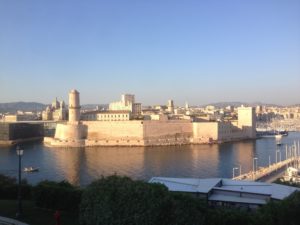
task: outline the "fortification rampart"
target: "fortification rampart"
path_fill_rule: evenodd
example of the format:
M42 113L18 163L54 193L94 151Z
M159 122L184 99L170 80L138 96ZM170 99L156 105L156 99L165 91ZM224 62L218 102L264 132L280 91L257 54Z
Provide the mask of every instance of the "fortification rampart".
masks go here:
M151 146L174 145L194 144L215 143L233 141L247 138L242 129L233 131L233 126L231 123L209 122L194 123L187 120L148 121L134 120L136 121L83 121L77 124L67 123L69 124L58 124L56 131L55 138L45 138L44 142L54 146L71 147L96 146Z

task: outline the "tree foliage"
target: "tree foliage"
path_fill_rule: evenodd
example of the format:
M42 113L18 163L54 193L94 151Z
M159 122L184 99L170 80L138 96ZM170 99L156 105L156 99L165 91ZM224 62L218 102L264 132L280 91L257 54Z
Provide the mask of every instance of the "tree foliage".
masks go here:
M0 199L16 199L18 194L18 187L17 180L14 178L10 177L0 174ZM23 199L30 199L31 197L31 192L32 188L31 185L28 184L26 180L22 180L22 184L21 188L22 196Z
M264 206L257 212L256 217L256 224L281 225L294 225L299 224L300 218L300 192L298 191L293 194L287 198L281 201L275 202L271 202Z
M56 210L77 211L80 203L81 195L82 191L78 188L65 181L60 182L48 181L41 181L38 185L34 187L34 191L33 194L35 203L38 207Z
M86 188L83 194L80 209L80 223L86 225L121 225L125 224L142 225L140 224L148 225L171 224L175 225L194 224L203 224L204 219L201 213L203 209L198 203L203 203L189 196L183 197L179 195L174 195L170 194L165 186L158 184L151 184L140 181L133 181L127 177L110 176L94 182Z

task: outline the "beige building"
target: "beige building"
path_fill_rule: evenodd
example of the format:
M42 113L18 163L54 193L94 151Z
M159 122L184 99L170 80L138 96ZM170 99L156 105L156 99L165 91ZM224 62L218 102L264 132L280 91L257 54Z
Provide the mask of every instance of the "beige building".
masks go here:
M174 112L174 101L172 100L168 100L167 106L167 110L168 112L173 114Z
M137 116L141 115L141 103L135 103L135 96L130 94L123 94L121 97L121 101L109 103L109 110L112 111L130 111L132 114L132 116Z
M255 108L251 107L245 107L243 106L238 108L238 128L240 128L245 136L246 137L251 138L255 138L256 136L256 115Z
M226 121L210 122L201 122L193 123L193 143L201 143L226 142L236 140L247 139L251 139L256 138L256 118L255 109L251 107L242 107L244 106L238 108L238 121L230 121L224 122Z
M97 114L102 111L98 110L94 110L92 111L81 112L80 117L82 121L96 121L97 119Z
M98 112L97 115L97 120L100 121L127 121L131 119L131 113L130 111L122 110L118 110L120 111L114 110L116 111L106 111Z
M47 106L47 107L42 113L42 120L52 120L56 121L65 120L67 119L67 110L64 101L61 101L59 102L56 97L56 99L52 102L51 106Z
M25 121L29 121L38 120L38 116L35 114L17 114L13 115L4 115L2 119L3 122L12 122Z

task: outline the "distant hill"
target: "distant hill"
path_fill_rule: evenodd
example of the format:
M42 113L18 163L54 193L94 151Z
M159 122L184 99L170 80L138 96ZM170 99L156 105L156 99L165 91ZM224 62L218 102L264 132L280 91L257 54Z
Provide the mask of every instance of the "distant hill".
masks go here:
M9 103L0 103L0 113L8 113L6 112L12 113L16 113L17 110L28 111L40 111L44 109L47 105L41 103L33 102L13 102Z
M19 110L24 111L43 111L49 104L45 104L34 102L12 102L8 103L0 103L0 113L15 113ZM106 109L108 108L108 104L85 104L80 107L83 109L91 110L94 109L98 106L99 106L101 110L102 108Z
M85 104L81 106L81 109L90 110L96 109L99 105L100 110L101 109L108 109L109 107L109 105L107 104Z
M222 108L226 107L230 105L231 106L238 107L242 105L246 106L250 106L254 107L258 105L263 105L269 107L282 107L282 106L274 104L271 104L259 102L248 103L246 102L216 102L218 103L213 103L204 105L201 107L207 107L205 106L211 105L215 106L217 108Z
M295 105L291 105L288 107L300 107L300 104L293 104Z

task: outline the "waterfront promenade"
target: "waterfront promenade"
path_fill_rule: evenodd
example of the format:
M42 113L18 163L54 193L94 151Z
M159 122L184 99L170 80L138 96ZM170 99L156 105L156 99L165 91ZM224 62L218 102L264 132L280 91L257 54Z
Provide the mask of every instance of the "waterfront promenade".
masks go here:
M300 157L298 155L297 157L289 158L285 160L272 164L266 167L259 167L259 169L257 170L253 170L247 173L239 175L240 176L233 177L233 180L242 180L257 181L265 177L272 175L276 175L278 171L279 172L282 172L282 169L290 165L299 165L300 161Z

